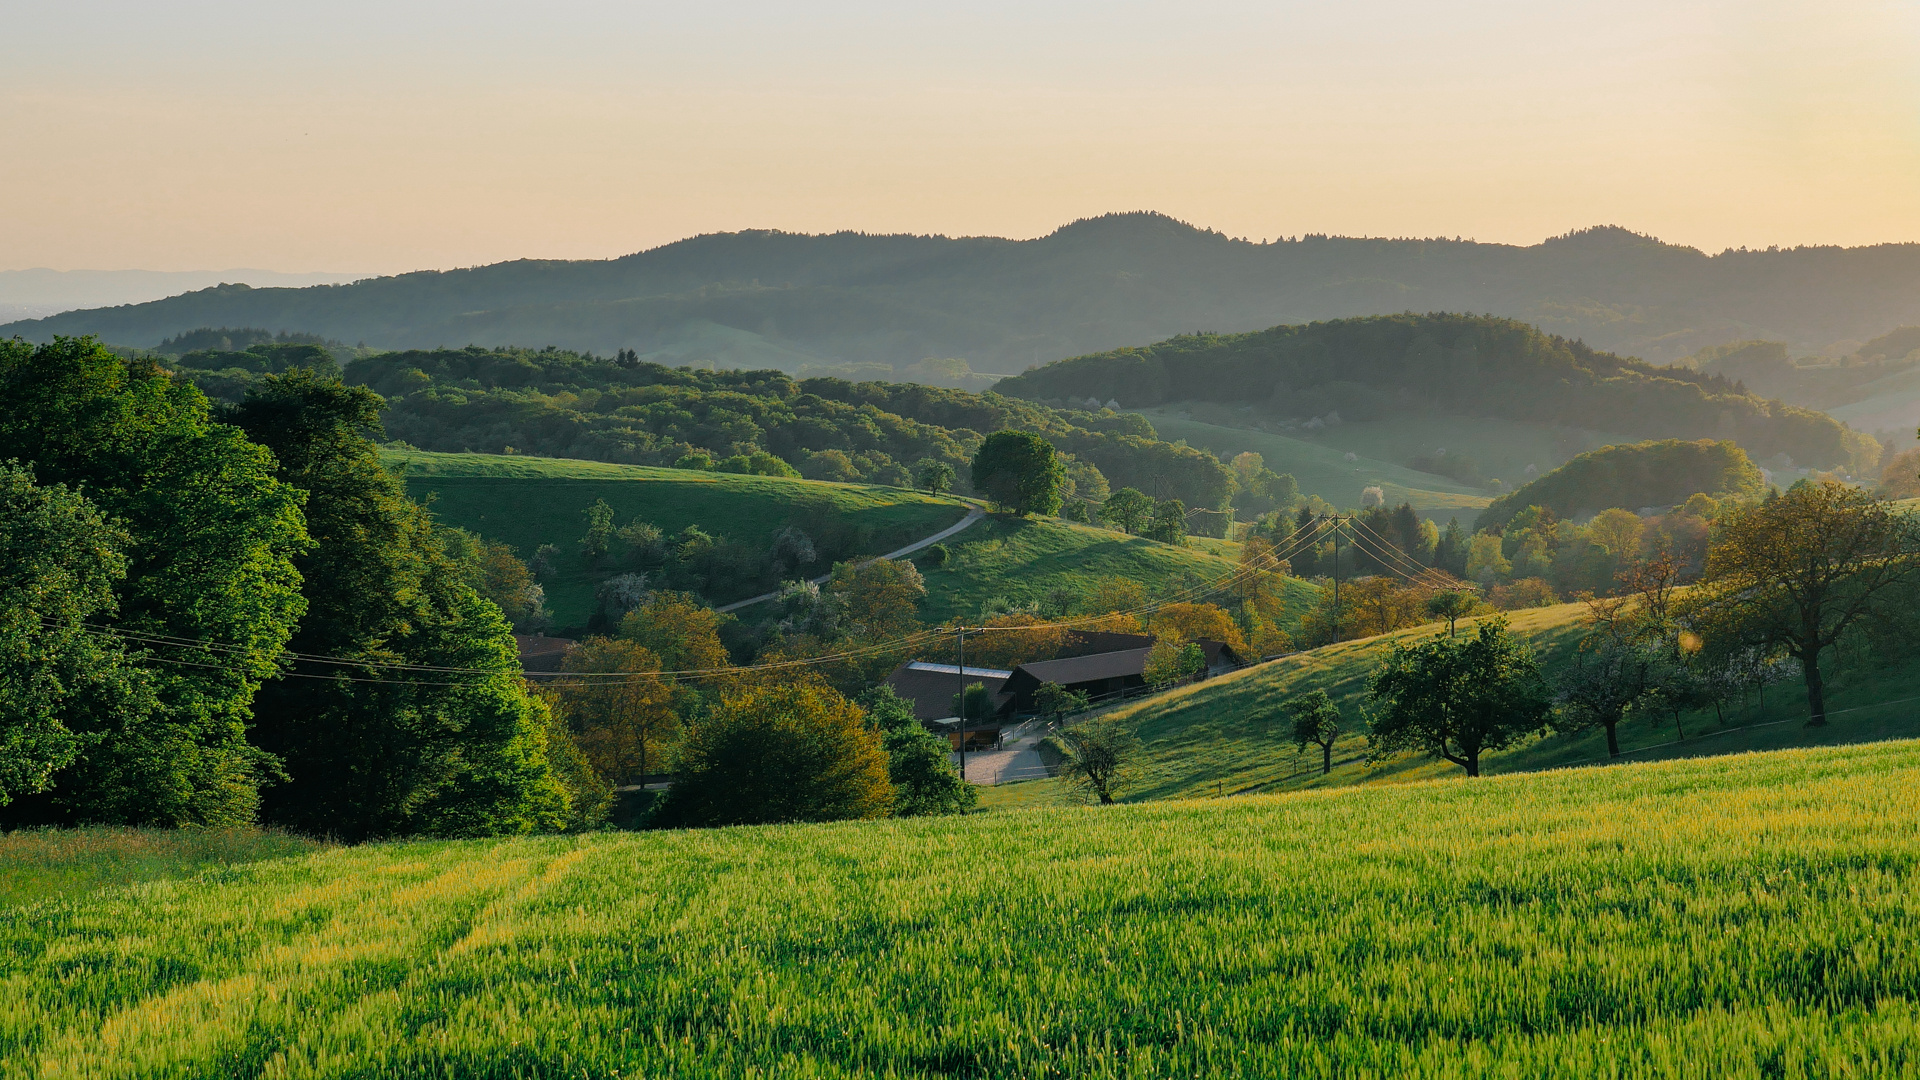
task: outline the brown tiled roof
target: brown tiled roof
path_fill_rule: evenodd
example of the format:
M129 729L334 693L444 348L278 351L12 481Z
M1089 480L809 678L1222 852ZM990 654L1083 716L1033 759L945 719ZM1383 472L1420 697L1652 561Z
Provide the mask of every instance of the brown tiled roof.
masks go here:
M952 698L960 690L961 678L957 666L910 662L896 669L884 680L898 696L912 702L916 718L925 721L948 719L954 716ZM969 664L965 673L966 686L981 682L995 698L996 705L1000 703L1002 688L1011 673L995 669L975 668Z
M515 641L523 670L550 672L559 670L567 653L578 647L578 643L570 639L537 635L514 634Z
M1141 675L1144 671L1147 657L1151 650L1151 646L1026 664L1015 669L1017 673L1024 673L1042 683L1052 682L1065 686L1098 680Z

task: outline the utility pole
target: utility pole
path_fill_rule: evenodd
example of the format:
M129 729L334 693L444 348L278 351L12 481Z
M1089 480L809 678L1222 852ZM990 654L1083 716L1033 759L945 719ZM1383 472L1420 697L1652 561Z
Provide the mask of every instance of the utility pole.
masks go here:
M959 691L956 711L959 715L958 733L959 745L959 772L962 782L966 783L966 737L965 694L966 688L964 666L964 625L956 627Z
M1331 518L1334 524L1333 539L1333 597L1332 620L1332 640L1329 644L1337 644L1338 639L1339 595L1339 542L1341 516L1336 513Z

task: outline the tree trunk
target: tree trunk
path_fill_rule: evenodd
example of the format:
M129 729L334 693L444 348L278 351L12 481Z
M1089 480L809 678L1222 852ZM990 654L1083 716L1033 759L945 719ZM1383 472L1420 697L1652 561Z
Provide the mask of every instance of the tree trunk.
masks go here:
M1604 723L1607 746L1610 758L1616 758L1620 756L1616 730L1617 722Z
M1113 804L1113 800L1109 792L1105 788L1101 788L1098 792L1101 805L1109 805Z
M1323 775L1330 775L1331 765L1331 754L1332 742L1323 744Z
M1803 662L1808 703L1810 711L1810 718L1806 726L1811 727L1822 727L1826 725L1826 712L1824 700L1824 685L1817 652Z
M1465 755L1464 768L1468 777L1476 777L1480 776L1479 757L1478 752L1470 752Z

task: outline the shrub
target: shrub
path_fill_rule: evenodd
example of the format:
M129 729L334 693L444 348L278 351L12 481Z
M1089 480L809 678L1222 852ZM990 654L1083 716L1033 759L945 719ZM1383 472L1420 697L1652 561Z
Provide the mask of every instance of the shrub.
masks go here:
M688 730L675 780L661 815L663 824L705 826L876 818L892 812L894 793L879 732L870 727L857 706L829 688L815 684L755 687L722 702Z

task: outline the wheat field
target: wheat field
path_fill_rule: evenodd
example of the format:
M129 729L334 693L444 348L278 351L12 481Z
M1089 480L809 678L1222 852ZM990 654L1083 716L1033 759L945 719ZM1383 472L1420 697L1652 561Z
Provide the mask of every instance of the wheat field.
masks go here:
M968 818L334 848L0 908L0 1071L5 1077L885 1077L1491 1076L1870 1077L1920 1074L1920 742L1897 743L1214 801L989 813Z

